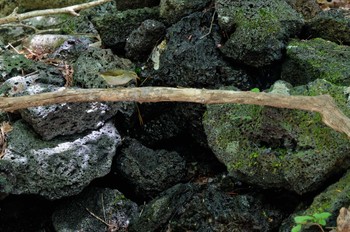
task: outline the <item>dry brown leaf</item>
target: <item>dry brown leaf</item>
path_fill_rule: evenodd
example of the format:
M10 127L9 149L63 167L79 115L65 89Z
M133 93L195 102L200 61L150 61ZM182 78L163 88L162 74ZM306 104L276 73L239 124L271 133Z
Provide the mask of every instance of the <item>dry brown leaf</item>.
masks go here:
M6 138L8 133L13 129L9 122L4 122L1 124L0 131L0 159L3 158L4 154L5 154L5 150L7 146Z
M350 230L350 211L344 207L343 206L340 210L339 215L337 218L337 226L335 230L331 230L334 232L349 232Z
M349 10L350 8L350 0L317 0L316 2L319 4L323 11L324 10L329 10L331 8L340 8L345 10Z
M66 87L71 87L73 84L73 76L74 72L73 67L66 62L64 60L64 66L63 64L62 72L66 81L65 86Z

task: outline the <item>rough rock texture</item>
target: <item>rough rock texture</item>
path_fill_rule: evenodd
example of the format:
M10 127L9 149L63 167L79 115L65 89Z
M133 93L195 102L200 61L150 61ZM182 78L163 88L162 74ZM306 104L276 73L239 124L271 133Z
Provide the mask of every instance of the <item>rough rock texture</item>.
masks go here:
M160 66L159 70L151 75L154 85L178 86L185 87L216 87L224 84L229 85L234 85L243 89L250 87L248 83L251 79L250 76L242 70L233 68L230 64L223 60L217 47L221 39L219 32L213 29L210 34L206 35L209 31L213 12L207 12L197 12L185 17L177 23L168 28L166 38L166 47L164 51L160 56Z
M77 194L94 179L106 175L110 170L112 159L121 140L119 135L112 123L106 123L103 127L98 130L83 134L71 136L64 139L56 139L49 141L42 141L32 130L26 123L21 120L13 124L13 130L8 137L8 146L0 163L0 192L16 194L37 194L45 197L49 199L56 199Z
M331 215L327 220L327 227L335 227L337 223L336 222L337 217L339 213L339 209L346 206L350 204L349 194L350 188L350 172L348 171L340 180L333 184L328 187L314 198L312 203L304 210L300 210L296 212L289 217L285 220L280 228L279 232L290 232L294 224L294 220L293 220L295 216L312 215L315 213L329 212ZM340 230L339 232L344 232L349 230L343 230L345 231ZM308 230L302 230L303 232L310 231Z
M315 0L286 0L286 2L292 6L292 8L303 15L305 19L310 19L314 17L320 12L321 12L321 8L320 7Z
M164 192L162 195L148 203L140 217L136 217L131 220L131 223L129 228L129 232L148 231L156 231L162 227L174 214L178 210L188 202L195 192L194 186L190 184L178 184Z
M154 20L145 20L138 28L131 33L127 39L125 48L126 52L126 57L127 57L133 60L146 60L149 56L152 50L160 39L165 35L165 28L164 24L158 21Z
M283 64L281 78L282 79L294 85L298 85L305 84L318 78L326 80L334 84L343 85L350 85L350 47L340 45L321 39L312 39L307 41L302 41L294 40L290 41L287 47L287 56L286 60Z
M73 64L74 74L74 85L86 88L105 88L110 87L99 74L99 72L116 69L131 69L131 62L127 59L120 58L112 53L112 51L108 49L92 48L82 53Z
M0 91L0 95L3 96L10 96L12 97L16 95L16 94L20 94L25 92L29 86L33 85L35 82L39 77L39 75L34 73L33 75L22 76L18 76L12 77L1 84Z
M92 45L92 41L89 39L83 37L80 37L76 38L70 39L66 41L52 53L51 57L54 59L58 59L63 60L67 63L65 64L70 64L76 60L81 54L82 53L89 49L90 45Z
M163 18L170 24L174 23L181 19L181 18L194 12L202 10L210 1L211 0L161 0L160 3L160 16Z
M22 118L30 124L38 134L40 134L44 140L49 140L60 135L68 135L80 133L90 129L97 129L104 125L105 121L109 119L116 114L119 110L123 110L124 103L119 103L89 102L85 103L64 103L45 106L33 107L21 110L20 111ZM57 91L58 88L50 86L46 86L39 84L30 86L25 93L30 93L30 95L45 92Z
M160 1L161 0L131 0L133 1L127 0L115 0L115 3L118 10L122 10L140 8L147 7L151 7L159 5Z
M298 215L311 215L315 213L328 212L332 214L327 221L327 227L336 227L336 221L340 208L350 205L349 193L350 189L350 172L348 171L339 181L331 185L325 190L321 193L315 197L312 203L303 213Z
M332 175L346 170L350 164L350 146L347 136L333 130L322 123L319 114L301 111L249 105L225 104L227 105L209 105L203 121L209 144L216 155L227 167L230 173L242 181L257 185L262 188L283 188L301 194L315 190L323 184ZM305 86L296 87L290 90L291 95L310 95L329 94L334 97L338 105L349 118L350 110L345 87L339 87L323 80L317 80Z
M25 74L29 74L34 72L38 72L39 76L39 80L36 81L49 84L54 84L59 86L63 86L65 82L64 78L61 71L58 68L51 65L48 65L42 62L35 62L24 57L24 55L11 52L7 51L0 55L0 74L2 79L5 80L9 79L13 77Z
M19 0L17 1L22 10L26 10L27 11L31 10L44 9L56 8L68 6L78 4L85 2L87 2L87 0L69 0L53 1L47 2L49 1L41 0L33 0L29 2L25 0Z
M278 0L248 1L226 0L218 0L216 4L216 10L218 14L218 19L220 27L230 36L226 43L221 47L221 51L227 56L235 60L251 66L258 67L269 65L276 61L281 59L283 50L289 37L294 35L299 32L303 23L303 18L284 1Z
M117 170L122 175L133 190L134 194L149 199L158 193L181 181L186 174L185 166L185 162L181 156L176 152L169 152L165 150L153 150L142 145L136 140L131 140L125 148L121 149L120 153L117 158Z
M56 232L79 231L113 231L126 232L130 219L138 213L138 208L137 204L125 198L124 195L117 190L107 189L102 189L93 187L85 190L77 196L62 202L57 210L52 214L53 225ZM95 218L91 213L103 219L107 223L111 225L109 226L105 225ZM90 214L87 210L91 212Z
M139 106L144 122L143 126L135 126L131 129L127 128L131 136L137 139L146 146L154 147L156 145L164 147L161 145L177 138L181 140L186 136L190 136L199 143L205 146L207 146L205 135L201 120L203 114L205 110L204 106L200 104L186 103L159 103L155 104L143 104Z
M350 45L350 17L345 15L349 12L338 9L332 9L327 11L323 11L320 13L306 24L304 37L309 38L322 38L337 43Z
M178 184L162 193L161 195L147 204L139 217L135 217L131 222L129 229L130 232L143 231L163 231L167 229L170 231L208 231L208 227L212 231L216 232L223 231L248 231L269 231L279 223L284 213L273 208L264 206L260 200L255 199L251 196L243 194L232 196L222 191L219 187L210 183L201 185L191 184ZM271 222L267 221L272 218ZM264 211L264 215L260 212Z
M108 13L101 17L94 18L93 22L96 28L101 36L102 42L106 47L118 52L124 53L124 48L126 40L130 33L138 27L139 27L141 23L147 19L155 19L159 18L159 8L155 7L153 8L149 8L145 8L128 10L124 11L112 11Z

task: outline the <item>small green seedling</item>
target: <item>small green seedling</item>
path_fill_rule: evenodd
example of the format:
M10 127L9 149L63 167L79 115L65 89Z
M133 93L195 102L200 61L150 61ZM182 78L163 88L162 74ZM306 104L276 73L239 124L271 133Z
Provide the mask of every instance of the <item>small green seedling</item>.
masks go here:
M260 89L258 88L254 88L249 91L253 92L258 93L260 92Z
M298 216L294 217L294 220L297 225L292 228L291 232L297 232L301 231L302 227L307 228L311 226L318 226L322 232L324 232L323 228L321 227L326 225L326 221L331 215L331 214L327 212L324 212L320 213L316 213L312 215Z

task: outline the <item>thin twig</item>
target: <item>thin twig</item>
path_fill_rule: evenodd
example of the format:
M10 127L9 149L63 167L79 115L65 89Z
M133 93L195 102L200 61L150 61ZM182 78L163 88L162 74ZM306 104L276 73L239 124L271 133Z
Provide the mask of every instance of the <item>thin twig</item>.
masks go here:
M111 225L109 224L98 216L92 212L87 208L85 208L88 213L89 213L98 220L104 224L109 227L113 225Z
M44 16L58 14L70 14L74 16L78 16L80 15L76 12L78 11L90 8L99 5L112 1L113 0L99 0L91 2L61 8L53 9L40 10L28 12L27 13L19 14L17 13L18 9L19 8L15 8L13 12L9 15L0 19L0 25L15 22L19 22L26 19L35 17L40 16Z
M106 221L106 215L105 211L104 202L103 193L101 193L101 203L103 211L104 221Z
M17 54L20 54L20 52L10 43L7 45L12 48Z
M14 97L0 97L0 110L5 111L13 111L30 107L72 102L103 102L107 101L112 102L122 101L137 102L141 103L146 102L189 102L205 104L217 104L230 103L249 104L267 106L281 108L296 109L320 113L322 117L322 121L328 126L339 132L344 133L350 138L350 120L337 106L331 95L307 96L291 96L261 92L257 93L249 91L209 90L205 89L183 88L159 87L140 87L138 88L121 88L99 89L66 89L59 91L26 96Z
M32 26L19 23L15 23L13 24L6 24L0 25L1 28L12 27L21 27L28 28L32 30L36 33L39 31L37 28Z
M320 232L325 232L323 228L320 224L316 223L305 223L309 226L315 226L320 227L318 228L322 231Z
M212 29L215 17L216 11L214 10L211 21L209 31L204 35L199 38L202 39L209 35L212 31Z

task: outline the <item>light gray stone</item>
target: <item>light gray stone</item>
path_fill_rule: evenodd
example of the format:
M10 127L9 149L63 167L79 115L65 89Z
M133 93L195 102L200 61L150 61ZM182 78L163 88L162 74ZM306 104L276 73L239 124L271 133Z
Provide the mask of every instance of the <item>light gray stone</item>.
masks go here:
M57 199L66 196L76 195L94 179L106 175L110 170L112 159L121 140L120 135L112 123L107 123L98 130L92 131L88 133L61 138L48 141L42 141L24 121L20 120L13 125L13 129L8 136L8 145L3 158L0 163L0 192L15 194L37 194L45 197L49 199Z
M125 108L128 103L96 102L80 102L78 103L66 103L35 107L27 108L20 111L22 118L30 124L38 134L40 134L44 140L49 140L60 135L69 135L83 132L90 129L97 129L104 125L105 121L111 118L120 110ZM29 86L26 93L31 95L45 92L60 91L60 89L56 87L45 86L40 84Z

